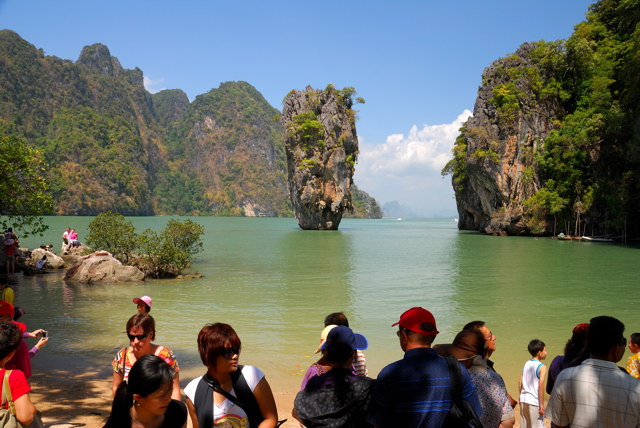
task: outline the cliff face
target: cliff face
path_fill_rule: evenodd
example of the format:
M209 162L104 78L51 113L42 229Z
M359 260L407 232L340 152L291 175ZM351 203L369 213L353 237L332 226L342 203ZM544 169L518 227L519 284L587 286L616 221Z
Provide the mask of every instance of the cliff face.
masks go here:
M355 112L351 109L353 90L349 88L337 90L331 85L324 90L315 90L308 86L305 91L291 91L285 99L281 118L285 128L285 142L290 196L298 224L302 229L327 230L337 230L345 210L352 210L351 191L353 173L358 151L358 143L355 126Z
M483 84L479 89L472 117L467 121L455 147L464 151L461 168L454 176L454 185L459 216L459 228L484 231L493 234L507 234L514 235L531 233L523 203L540 189L540 182L536 173L534 156L543 140L554 127L554 122L564 115L559 97L551 94L541 98L537 91L538 78L549 79L530 57L536 45L524 44L513 56L496 61L483 72Z
M125 70L104 44L85 46L76 62L46 55L12 31L3 29L0 33L0 135L18 136L40 150L50 167L44 173L55 203L55 215L95 215L110 208L124 215L211 215L290 216L292 212L287 186L283 128L276 118L279 113L248 82L226 82L190 102L183 90L173 89L151 94L143 87L143 75L140 69ZM375 200L370 208L363 204L363 208L375 213Z

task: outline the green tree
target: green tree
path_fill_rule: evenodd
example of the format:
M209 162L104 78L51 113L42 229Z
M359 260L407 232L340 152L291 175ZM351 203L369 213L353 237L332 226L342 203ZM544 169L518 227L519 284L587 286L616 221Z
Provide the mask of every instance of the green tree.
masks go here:
M139 243L142 262L139 267L149 276L157 278L176 276L191 265L193 257L202 250L202 243L201 236L204 232L204 227L190 220L180 221L171 219L161 233L149 229L145 230L139 238Z
M39 151L29 147L25 141L17 137L4 135L0 137L0 199L0 224L2 228L12 227L23 236L34 234L40 235L49 227L43 223L42 215L51 213L53 209L52 197L48 192L47 184L44 178L46 165L42 159Z
M95 249L108 251L117 259L127 265L137 247L137 237L133 224L123 216L112 211L108 211L98 215L89 225L89 233L87 236L87 243Z

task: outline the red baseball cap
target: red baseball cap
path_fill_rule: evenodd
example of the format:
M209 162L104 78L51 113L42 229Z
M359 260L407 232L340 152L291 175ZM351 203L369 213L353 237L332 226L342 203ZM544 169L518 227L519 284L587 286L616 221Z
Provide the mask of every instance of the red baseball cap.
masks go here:
M424 335L436 335L440 332L437 329L435 319L431 312L421 307L413 307L402 314L399 321L391 325L394 326L399 325L402 327L411 331ZM426 322L432 324L435 330L433 331L425 331L420 328L421 324Z

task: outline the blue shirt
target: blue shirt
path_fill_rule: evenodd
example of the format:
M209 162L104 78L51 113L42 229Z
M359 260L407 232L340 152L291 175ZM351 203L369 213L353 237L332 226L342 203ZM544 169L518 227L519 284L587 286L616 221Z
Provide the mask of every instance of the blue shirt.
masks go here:
M380 372L375 385L368 417L369 422L380 428L391 427L441 427L451 407L451 378L446 360L430 348L415 348L405 352L404 358L387 366ZM466 369L461 364L462 386L462 393L464 400L470 404L479 417L482 413L481 406L477 396L470 376Z

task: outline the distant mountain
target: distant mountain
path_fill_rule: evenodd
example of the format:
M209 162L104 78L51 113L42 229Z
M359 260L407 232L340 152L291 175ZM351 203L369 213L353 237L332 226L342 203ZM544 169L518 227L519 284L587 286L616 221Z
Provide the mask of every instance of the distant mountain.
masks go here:
M416 215L411 212L408 208L401 206L398 201L386 202L388 203L383 204L382 209L384 217L397 218L403 218L416 217Z
M20 136L42 151L50 167L45 173L56 203L55 215L94 215L110 208L125 215L189 214L212 215L291 216L292 210L288 195L282 127L277 120L279 111L271 106L257 90L246 82L226 82L190 102L183 90L175 89L151 94L143 87L143 72L139 69L125 70L104 44L85 46L76 62L48 56L12 31L4 30L0 32L0 134ZM355 215L364 216L380 207L364 192L363 203Z

